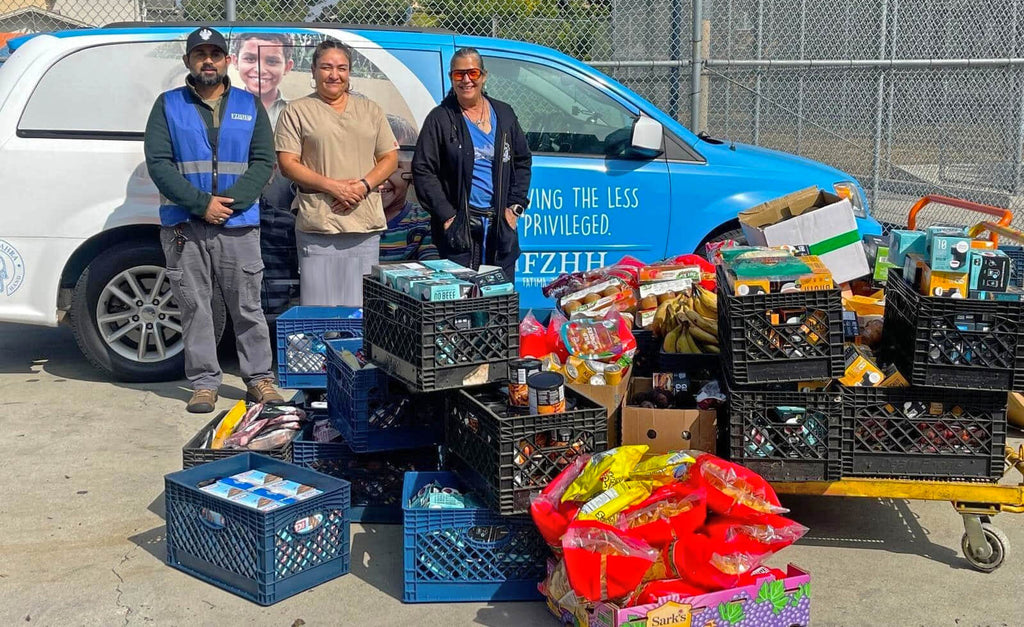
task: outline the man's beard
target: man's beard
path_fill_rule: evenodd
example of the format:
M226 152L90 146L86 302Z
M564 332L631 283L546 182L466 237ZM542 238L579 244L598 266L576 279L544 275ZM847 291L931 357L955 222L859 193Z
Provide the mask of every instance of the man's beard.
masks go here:
M212 69L216 70L216 68L208 68L204 67L197 73L193 73L192 76L197 85L205 87L213 87L221 83L226 73L217 72L214 76L208 76L203 73L203 69Z

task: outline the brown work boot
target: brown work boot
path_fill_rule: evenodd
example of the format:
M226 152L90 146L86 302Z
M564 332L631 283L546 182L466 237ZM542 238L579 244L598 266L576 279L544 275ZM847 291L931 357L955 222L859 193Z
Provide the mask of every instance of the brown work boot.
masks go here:
M185 409L190 413L209 413L214 411L218 396L217 391L212 389L195 389Z
M251 382L247 389L247 401L257 403L263 403L269 405L280 405L285 403L285 400L275 387L273 379L269 378L265 378Z

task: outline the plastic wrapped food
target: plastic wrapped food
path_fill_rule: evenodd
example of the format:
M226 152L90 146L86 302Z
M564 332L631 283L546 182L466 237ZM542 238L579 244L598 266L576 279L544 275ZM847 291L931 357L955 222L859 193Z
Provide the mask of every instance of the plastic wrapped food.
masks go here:
M548 345L547 332L530 310L519 325L519 332L520 340L519 353L520 357L531 357L540 358L551 352Z
M705 524L705 533L714 541L739 551L751 553L774 553L794 543L806 534L808 528L782 516L769 514L750 521L738 521L733 519L714 517Z
M645 445L630 445L616 448L593 455L585 468L569 487L563 496L562 501L572 501L585 502L616 484L629 478L632 471L643 456L650 448Z
M670 453L654 456L639 462L631 473L632 478L637 479L657 481L661 483L666 483L682 479L687 476L689 465L695 463L695 459L688 451L675 451Z
M740 576L737 586L745 586L753 584L766 579L773 580L782 580L786 578L786 573L781 570L768 567L764 565L760 565L752 570Z
M718 545L706 536L698 533L672 543L666 551L666 555L676 575L685 579L693 584L711 591L732 588L738 584L742 576L757 567L766 556L733 551L726 547Z
M578 520L598 520L605 521L614 520L618 513L634 504L645 500L651 493L651 482L629 480L620 482L587 501L580 509L578 515Z
M566 348L570 354L585 359L608 361L616 359L623 355L632 355L636 349L636 343L629 324L616 310L611 310L606 317L599 319L580 318L563 325L561 334Z
M580 509L580 503L570 501L562 502L562 498L568 488L580 474L590 460L590 455L584 454L577 457L539 494L531 500L531 515L541 535L550 546L560 549L562 536Z
M554 310L549 317L547 332L547 342L548 352L552 352L557 355L561 363L565 363L569 356L561 334L562 327L569 321L560 311Z
M707 594L706 590L684 579L675 578L653 581L643 584L627 601L626 606L631 607L652 604L668 596L673 595L684 598Z
M564 535L562 545L569 582L575 593L591 602L622 599L635 590L652 564L657 560L660 552L641 541L630 537L620 530L598 521L574 521Z
M703 525L707 516L706 499L706 492L703 487L693 490L684 484L674 483L656 489L646 500L627 509L620 514L616 524L619 528L657 548L664 548L674 541L688 537Z
M708 509L714 513L742 520L756 520L766 514L782 514L789 511L781 506L780 501L771 486L758 474L742 466L721 459L713 455L707 454L698 457L691 472L691 484L706 487Z

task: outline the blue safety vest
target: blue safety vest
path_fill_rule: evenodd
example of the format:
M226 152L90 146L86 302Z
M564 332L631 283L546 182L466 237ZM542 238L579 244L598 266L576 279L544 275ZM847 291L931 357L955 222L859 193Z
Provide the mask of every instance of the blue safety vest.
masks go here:
M230 88L218 133L216 156L210 143L208 129L186 86L164 93L164 110L172 142L174 161L180 173L197 189L216 195L223 195L248 168L250 145L256 121L257 109L255 97L239 88ZM160 215L162 226L173 226L189 220L194 214L161 195ZM233 228L260 225L258 201L244 211L236 211L222 226Z

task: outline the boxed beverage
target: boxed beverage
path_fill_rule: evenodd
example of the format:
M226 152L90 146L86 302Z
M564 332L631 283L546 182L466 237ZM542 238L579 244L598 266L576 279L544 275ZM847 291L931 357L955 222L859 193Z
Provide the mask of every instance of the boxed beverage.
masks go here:
M848 387L874 387L880 385L885 380L885 373L875 364L873 356L863 347L847 343L845 351L845 371L843 376L839 378L841 384Z
M469 297L474 288L473 284L453 279L435 280L416 283L411 294L417 299L431 302L457 300Z
M789 194L743 211L739 215L740 224L750 244L764 246L787 245L806 245L810 253L819 256L831 272L834 280L841 283L866 275L870 270L852 206L849 200L813 187Z
M439 259L435 260L428 260L421 262L422 265L435 271L446 272L454 272L467 270L467 268L447 259Z
M965 272L948 272L938 271L926 266L921 277L920 293L928 296L958 298L967 298L969 289L969 274Z
M924 256L927 251L927 240L926 233L921 231L897 229L892 231L890 235L890 243L888 249L888 261L899 268L904 266L907 255L914 253Z
M885 246L879 246L876 257L874 261L874 266L872 278L876 283L885 283L888 278L888 273L891 268L898 268L903 266L892 263L889 258L889 248Z
M832 275L825 263L816 255L806 255L798 258L806 263L811 270L811 276L805 276L797 280L797 285L800 291L806 291L829 290L835 287Z
M911 253L906 256L903 268L903 276L915 289L919 289L921 285L922 276L924 269L928 267L927 262L922 255L915 253Z
M936 271L945 272L965 272L968 268L968 259L971 249L971 240L965 237L943 236L935 236L931 241L928 260L931 268Z
M972 250L970 256L970 270L969 289L972 290L997 292L1006 291L1009 286L1012 262L1005 252L997 250Z
M926 227L925 231L928 249L930 249L932 241L935 236L943 236L966 237L967 233L966 228L962 226L948 225L934 225Z
M1011 302L1024 302L1024 289L1014 286L1010 286L1005 292L979 291L970 291L970 298L978 300L989 300Z

